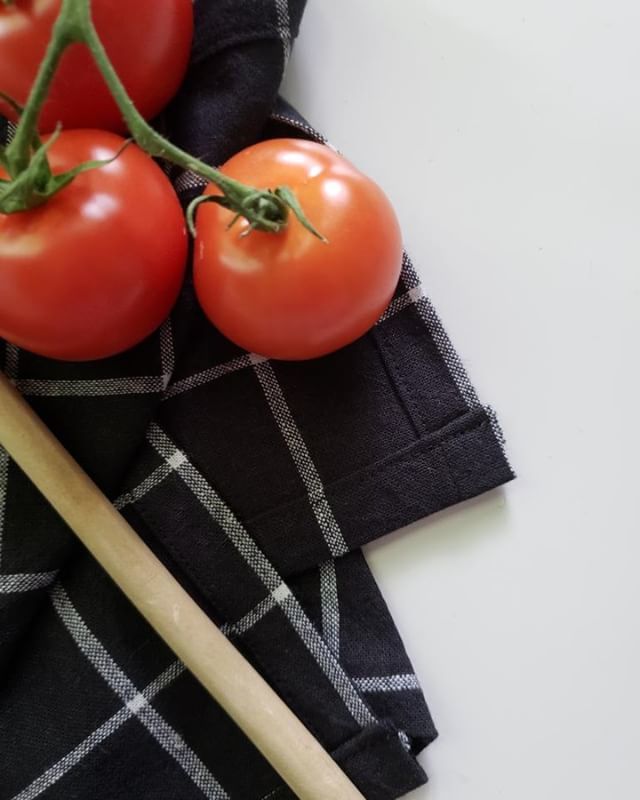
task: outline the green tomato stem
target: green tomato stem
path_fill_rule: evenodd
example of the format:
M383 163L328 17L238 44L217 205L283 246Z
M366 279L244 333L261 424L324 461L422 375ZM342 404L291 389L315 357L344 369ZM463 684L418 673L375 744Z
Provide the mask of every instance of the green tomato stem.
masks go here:
M71 0L85 9L86 15L83 21L83 41L87 44L104 79L127 124L133 139L150 155L162 158L187 170L195 172L218 186L226 196L243 200L257 190L227 176L218 170L197 159L173 144L150 126L138 111L128 95L110 60L91 20L89 10L89 0Z
M73 39L69 22L70 8L74 0L63 0L60 14L54 26L52 36L38 71L27 102L20 117L15 135L8 147L5 154L10 176L15 178L28 168L31 157L31 149L36 135L39 115L47 96L62 55Z
M51 40L39 69L14 138L3 154L11 177L15 180L28 170L33 157L33 144L37 135L38 118L64 51L73 43L81 43L87 46L136 143L149 154L163 159L203 177L217 186L222 191L221 204L249 221L251 229L278 233L286 225L290 210L312 234L322 238L307 219L292 193L285 186L271 190L261 190L236 181L177 147L151 127L137 110L115 70L98 35L92 19L90 0L62 0L61 10L54 26ZM39 203L47 197L41 192L38 196Z

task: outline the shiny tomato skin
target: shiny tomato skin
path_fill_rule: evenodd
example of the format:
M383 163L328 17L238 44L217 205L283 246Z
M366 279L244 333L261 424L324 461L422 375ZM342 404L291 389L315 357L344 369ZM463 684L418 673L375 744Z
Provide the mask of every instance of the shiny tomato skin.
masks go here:
M180 291L187 252L187 238L182 210L168 178L147 154L131 144L112 163L82 174L45 204L34 209L0 217L0 337L37 354L64 360L90 360L103 358L128 349L154 331L168 315ZM124 141L113 133L83 130L63 132L50 151L51 166L56 174L86 160L111 158Z
M233 214L211 202L198 208L194 257L194 280L198 299L207 316L224 335L243 348L267 357L284 360L304 360L328 354L356 340L375 324L391 299L398 282L402 259L402 241L398 222L388 198L376 184L330 148L314 142L291 139L273 139L251 146L231 158L222 168L227 175L265 189L284 184L294 191L311 223L329 240L327 244L314 237L291 215L287 227L278 234L254 231L242 237L249 224L243 219L227 230ZM210 186L206 192L214 194L218 191Z
M193 15L192 0L92 0L91 7L97 30L120 77L142 115L148 119L159 113L177 91L186 71L193 33ZM51 132L59 121L66 128L94 128L122 132L125 128L122 118L85 46L74 44L65 52L40 119L40 131ZM24 105L44 53L62 0L15 0L14 4L7 6L0 4L0 90ZM0 102L0 112L11 118L16 116Z

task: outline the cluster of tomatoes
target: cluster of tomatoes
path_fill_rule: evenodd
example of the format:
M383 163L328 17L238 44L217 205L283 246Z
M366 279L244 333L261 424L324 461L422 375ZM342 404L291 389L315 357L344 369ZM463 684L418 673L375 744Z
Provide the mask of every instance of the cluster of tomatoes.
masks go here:
M133 144L122 150L122 118L86 48L78 43L66 50L40 117L40 131L47 135L60 121L64 129L48 151L52 172L64 172L85 161L114 159L101 167L83 173L42 205L13 214L0 214L0 336L19 346L48 357L71 360L100 359L130 348L154 331L169 314L183 283L188 241L183 211L166 175L144 151ZM216 204L204 204L198 209L194 253L194 285L204 312L223 333L243 348L274 358L303 359L319 356L348 344L371 327L389 302L399 278L402 238L388 199L374 183L328 147L311 142L279 139L263 142L238 153L221 169L229 176L262 189L284 184L293 190L305 213L327 241L314 237L293 216L279 233L251 231L246 219L229 228L234 214ZM123 83L141 114L150 119L168 103L183 79L188 62L193 26L192 0L93 1L91 8L97 31ZM18 0L0 8L0 91L25 103L60 8L60 0ZM0 104L0 111L11 116L11 109ZM219 191L213 184L205 191L213 195Z

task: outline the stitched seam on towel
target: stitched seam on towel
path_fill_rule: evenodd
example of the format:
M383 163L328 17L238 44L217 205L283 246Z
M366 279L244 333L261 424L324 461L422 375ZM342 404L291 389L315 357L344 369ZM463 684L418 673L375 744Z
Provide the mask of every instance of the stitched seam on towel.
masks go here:
M411 389L403 375L398 359L393 347L388 343L378 329L373 328L373 337L378 352L386 373L403 410L410 422L418 439L427 431L421 418L420 409Z
M417 440L407 447L394 452L375 462L325 484L325 489L327 493L336 486L358 477L361 483L375 477L381 472L389 468L401 454L419 448L423 440L437 435L437 431ZM429 445L424 454L435 454L452 442L483 428L490 427L489 421L484 418L467 427ZM246 520L247 527L254 524L269 515L286 508L293 507L308 500L305 495L298 495L296 498L265 510ZM478 412L468 412L476 415Z

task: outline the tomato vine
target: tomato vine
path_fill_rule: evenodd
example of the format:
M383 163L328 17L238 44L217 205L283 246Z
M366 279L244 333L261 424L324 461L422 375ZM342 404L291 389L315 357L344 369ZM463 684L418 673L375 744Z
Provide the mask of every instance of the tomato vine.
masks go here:
M46 153L52 142L43 145L37 141L37 121L62 55L69 46L76 43L84 44L88 48L136 143L150 155L161 158L201 176L217 186L221 194L210 200L247 219L251 229L274 233L281 231L287 224L289 214L293 213L310 232L321 238L288 188L281 186L270 189L258 189L232 179L176 146L149 125L133 104L109 58L93 23L90 0L62 0L61 8L45 55L20 118L15 136L9 145L0 151L0 164L10 176L0 182L0 213L14 213L40 205L66 186L76 175L52 176ZM80 169L96 168L100 163L89 163Z

